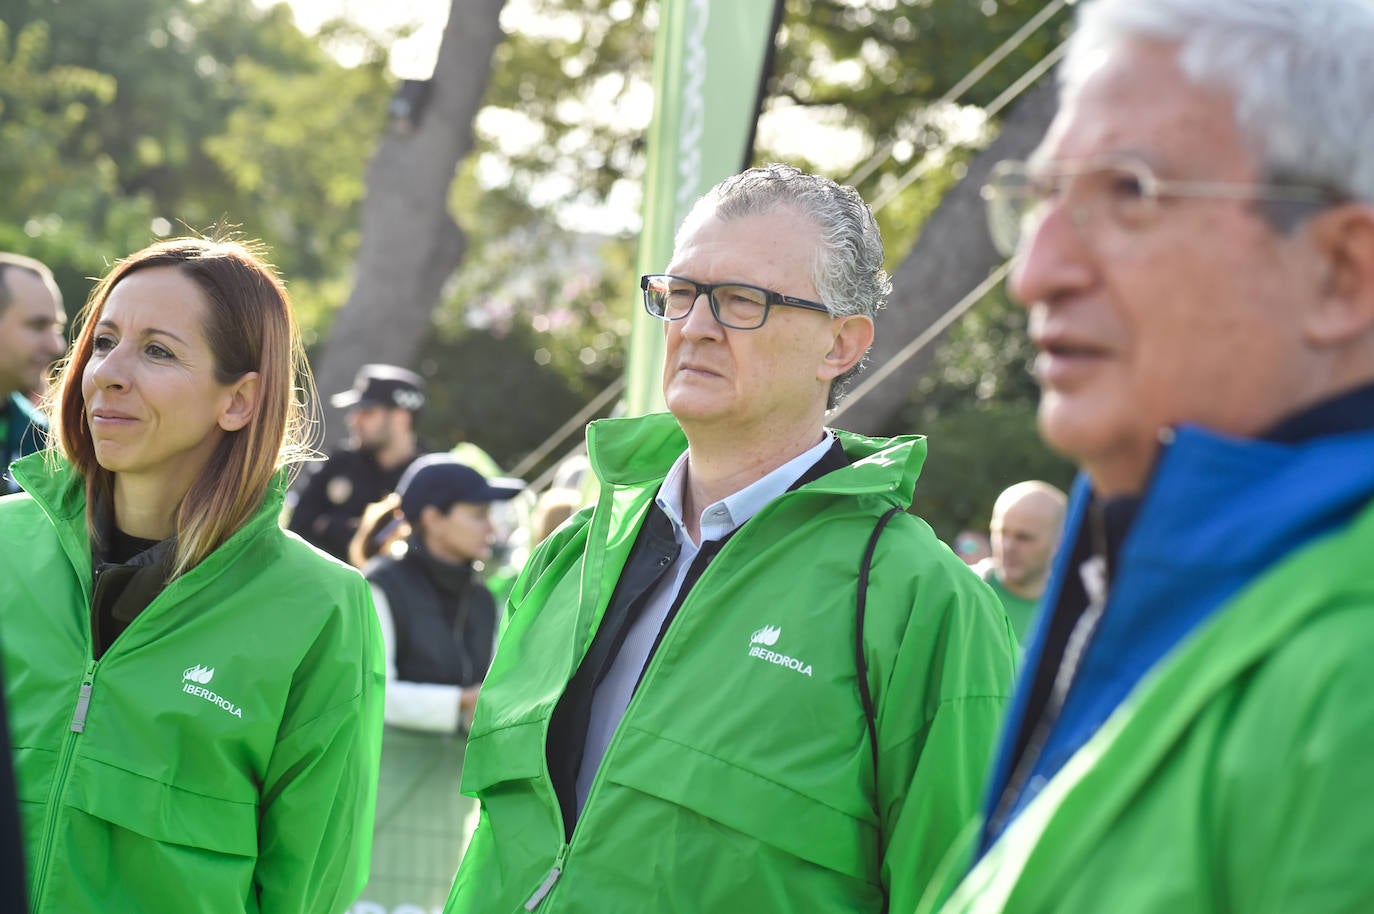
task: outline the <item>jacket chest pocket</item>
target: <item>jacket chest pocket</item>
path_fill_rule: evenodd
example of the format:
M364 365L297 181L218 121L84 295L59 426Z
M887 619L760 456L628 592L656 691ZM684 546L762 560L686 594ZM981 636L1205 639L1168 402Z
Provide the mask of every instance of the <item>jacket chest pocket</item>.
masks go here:
M814 865L862 881L877 882L878 829L875 817L858 817L764 773L751 770L688 745L633 727L625 734L614 763L604 775L616 784L691 812Z
M48 880L48 898L59 911L67 905L63 899L79 884L106 894L109 910L139 910L147 914L197 911L236 912L257 910L253 880L258 852L257 803L199 794L86 757L74 762L53 836L56 866Z
M462 778L462 792L484 798L501 785L513 782L528 781L541 777L544 771L545 761L543 726L541 721L531 721L473 734L469 739L465 754Z

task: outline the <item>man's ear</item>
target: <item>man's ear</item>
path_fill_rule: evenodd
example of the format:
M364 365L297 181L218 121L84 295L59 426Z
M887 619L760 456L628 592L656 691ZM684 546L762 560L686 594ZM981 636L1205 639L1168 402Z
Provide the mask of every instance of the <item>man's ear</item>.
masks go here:
M1325 272L1317 301L1304 317L1304 329L1308 341L1318 346L1344 343L1374 332L1374 206L1353 202L1332 207L1309 219L1308 232L1319 253L1325 260Z
M219 426L230 433L246 427L256 414L260 396L260 376L258 372L248 372L230 386L228 403L219 416Z
M432 505L426 505L421 510L420 517L418 518L419 532L426 536L430 535L430 530L432 526L442 521L445 513L438 508Z
M817 379L828 381L838 377L858 363L871 346L874 338L874 324L870 317L856 314L840 316L833 319L832 328L831 347L823 359Z

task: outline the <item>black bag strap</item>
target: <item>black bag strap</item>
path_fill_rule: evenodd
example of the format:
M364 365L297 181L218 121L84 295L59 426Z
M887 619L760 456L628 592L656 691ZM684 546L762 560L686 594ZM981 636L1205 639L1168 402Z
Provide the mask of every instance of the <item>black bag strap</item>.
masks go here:
M855 657L859 689L869 732L874 774L875 789L879 778L878 766L879 760L878 737L875 710L867 678L867 666L864 654L864 623L869 575L876 546L881 533L892 517L904 509L895 505L879 518L869 539L860 565L856 601L856 618ZM883 914L889 910L885 893L882 909ZM878 831L881 837L881 823Z
M881 533L892 517L903 510L900 506L894 506L879 518L869 539L860 566L856 602L856 626L855 655L859 690L867 722L876 783L879 752L875 710L867 678L867 666L864 654L864 625L869 575L876 546Z

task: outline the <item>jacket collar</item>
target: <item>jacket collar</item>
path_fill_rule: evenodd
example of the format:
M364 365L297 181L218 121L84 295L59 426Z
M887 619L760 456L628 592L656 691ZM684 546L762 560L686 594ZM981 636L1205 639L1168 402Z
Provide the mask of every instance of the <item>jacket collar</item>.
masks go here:
M50 451L42 451L19 460L11 466L15 478L53 522L61 545L86 588L90 586L91 559L90 542L86 526L86 503L85 480L65 459ZM210 580L263 532L278 529L287 483L288 472L283 468L272 477L260 506L247 522L198 566L173 582L169 587L202 586Z
M1162 451L1158 465L1120 550L1120 561L1100 624L1085 653L1058 720L1034 769L1045 781L1053 777L1151 673L1240 591L1313 540L1346 524L1374 498L1374 432L1326 436L1292 444L1225 437L1199 427L1179 427L1172 444ZM1011 745L1024 722L1032 683L1053 671L1039 669L1054 609L1046 609L1034 627L999 752L989 796L1000 796L1014 762ZM1075 486L1064 544L1056 557L1043 605L1057 609L1061 593L1078 573L1073 559L1079 539L1086 535L1092 494L1082 477ZM1029 793L1017 800L1019 808L1032 800Z
M589 424L587 432L588 455L595 474L603 484L627 486L658 485L687 446L686 436L670 413L658 413L640 417L597 420ZM863 436L840 430L833 430L850 464L811 482L807 491L858 494L878 494L905 507L911 503L917 478L926 455L926 440L921 436L882 438Z

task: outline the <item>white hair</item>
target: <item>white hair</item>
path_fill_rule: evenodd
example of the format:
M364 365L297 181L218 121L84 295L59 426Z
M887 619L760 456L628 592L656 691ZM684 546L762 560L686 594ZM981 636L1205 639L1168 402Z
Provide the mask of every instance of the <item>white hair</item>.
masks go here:
M883 267L884 257L881 235L872 211L854 188L785 164L774 163L750 169L721 181L697 201L679 228L676 240L678 245L700 219L712 214L724 220L788 209L814 222L821 235L812 277L818 296L834 316L857 314L873 317L885 304L892 288L889 276ZM833 407L865 365L867 356L833 381L828 406Z
M1374 3L1365 0L1094 0L1082 6L1060 76L1062 93L1075 92L1104 53L1125 41L1145 39L1178 45L1177 62L1184 76L1199 86L1228 92L1233 98L1236 124L1245 143L1262 168L1266 179L1314 185L1350 198L1374 202L1374 65Z

